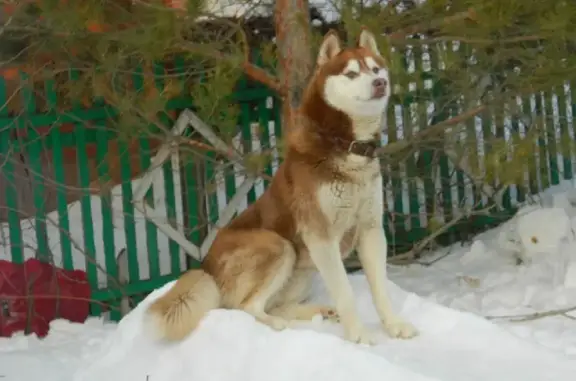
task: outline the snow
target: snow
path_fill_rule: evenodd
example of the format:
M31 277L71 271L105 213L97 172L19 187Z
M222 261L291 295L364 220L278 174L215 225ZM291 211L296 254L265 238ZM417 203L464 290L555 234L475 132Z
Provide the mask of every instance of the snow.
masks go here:
M523 207L515 217L500 227L479 235L471 245L456 244L424 258L432 263L389 268L389 288L395 309L419 328L421 336L407 341L390 339L381 330L365 277L359 273L350 276L357 298L357 306L363 320L378 336L378 344L373 347L352 344L342 339L342 328L338 324L318 321L298 323L282 332L273 331L241 311L214 310L208 314L197 331L181 343L169 345L155 342L147 332L143 312L147 305L169 288L170 283L156 290L118 324L91 317L84 325L55 320L48 338L43 340L19 335L10 339L0 339L0 374L3 380L34 381L41 377L44 381L148 380L155 381L190 380L229 381L248 380L360 380L451 381L570 380L576 372L576 313L569 312L539 319L515 322L500 317L576 307L576 242L573 231L576 220L576 190L570 183L548 190L538 197L539 204ZM330 303L321 281L316 279L314 301Z
M5 380L38 380L40 371L44 381L139 380L168 381L173 380L268 380L272 377L276 380L374 380L383 378L408 381L453 380L566 380L576 371L576 361L560 352L547 349L533 342L519 338L499 326L470 313L456 311L402 290L391 283L390 287L395 306L423 332L417 339L406 341L389 339L381 333L379 345L372 347L351 344L341 339L341 327L332 323L302 323L279 333L254 321L252 317L240 311L213 310L204 320L197 332L180 344L173 345L157 344L147 335L143 321L143 310L154 299L167 290L168 284L153 293L116 326L92 318L85 326L57 321L53 323L53 331L44 342L31 338L19 337L0 341L0 368ZM374 330L378 329L378 319L371 303L368 287L363 276L355 275L350 278L358 297L358 306L366 323ZM327 300L326 294L318 284L316 300Z
M576 240L574 233L576 226L576 188L567 182L549 189L537 198L538 203L521 208L515 217L498 228L479 234L471 245L462 247L458 245L435 252L435 258L442 258L430 266L414 265L403 268L393 268L389 270L390 276L398 285L428 299L457 310L470 312L480 316L508 316L571 308L576 305ZM503 319L493 320L518 337L534 342L567 355L576 356L576 307L574 312L532 321L511 323ZM518 265L519 258L524 264Z

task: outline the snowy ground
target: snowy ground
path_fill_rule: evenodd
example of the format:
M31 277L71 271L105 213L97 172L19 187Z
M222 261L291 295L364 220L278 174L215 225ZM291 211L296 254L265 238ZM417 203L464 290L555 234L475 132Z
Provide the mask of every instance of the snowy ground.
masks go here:
M252 380L377 380L381 379L411 381L438 380L449 381L521 380L526 381L571 380L576 371L576 357L567 356L559 350L550 350L537 344L535 340L518 338L507 330L470 313L458 312L404 291L390 284L396 306L423 331L419 338L409 341L390 340L382 334L379 345L373 348L350 344L340 339L341 331L339 326L326 323L309 323L279 333L257 323L243 312L216 310L207 317L198 332L178 346L163 347L152 342L142 329L142 310L149 301L165 290L158 290L118 325L104 325L95 318L83 326L57 322L53 326L54 332L43 342L21 337L0 342L0 367L4 380L30 381L40 379L47 381L74 381L175 380ZM366 322L374 330L379 329L376 317L363 276L353 276L352 281L359 296L358 305ZM326 299L325 293L319 291L317 299Z
M282 332L275 332L240 311L215 310L210 313L196 333L179 345L163 346L153 342L142 327L142 309L169 286L157 290L117 325L93 318L83 325L57 321L53 323L51 334L44 340L20 336L10 339L0 339L0 375L3 381L101 381L149 380L153 381L200 380L214 381L325 380L364 380L511 381L573 380L576 369L576 312L523 322L510 322L505 319L488 320L483 317L534 313L576 306L576 244L572 230L576 223L576 188L566 186L547 191L542 198L541 206L522 209L518 217L501 227L478 236L472 245L462 246L458 244L438 252L432 258L441 258L431 266L413 265L409 267L390 269L390 291L397 310L420 329L422 335L411 341L391 340L381 332L379 344L372 348L348 343L341 339L341 326L324 322L302 323ZM376 331L380 329L365 279L361 274L351 276L362 318L370 328ZM330 302L320 282L316 283L315 300ZM516 265L519 255L529 264Z

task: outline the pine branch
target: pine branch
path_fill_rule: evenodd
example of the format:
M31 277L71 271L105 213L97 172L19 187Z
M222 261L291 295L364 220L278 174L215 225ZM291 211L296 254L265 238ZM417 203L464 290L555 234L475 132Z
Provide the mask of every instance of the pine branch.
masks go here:
M383 156L394 155L406 150L420 143L428 140L435 135L444 132L449 127L463 122L483 112L487 107L487 105L480 105L456 116L423 129L416 133L409 140L401 140L384 146L377 150L375 154L379 156Z
M248 57L249 53L245 51L243 62L241 66L245 74L252 79L265 85L277 93L282 98L285 96L286 92L284 88L280 83L277 78L267 72L263 69L249 62ZM190 52L197 53L218 60L229 60L232 58L216 50L205 51L207 50L205 49L200 50L199 47L194 44L187 43L182 47Z
M250 62L250 48L246 34L244 30L241 27L238 31L242 40L242 44L244 45L244 61L242 65L245 74L253 80L258 82L266 86L274 91L283 99L286 94L286 89L280 84L279 80L264 70L258 67Z
M468 19L474 20L476 17L476 13L471 7L469 10L457 13L453 15L447 16L441 18L423 22L407 27L395 32L391 33L388 37L392 40L404 40L408 36L415 34L424 32L431 29L436 29L444 25L463 20Z
M266 72L266 71L247 61L245 61L242 65L245 74L253 80L258 82L268 87L272 90L276 92L279 96L283 98L286 93L285 89L281 86L277 78Z

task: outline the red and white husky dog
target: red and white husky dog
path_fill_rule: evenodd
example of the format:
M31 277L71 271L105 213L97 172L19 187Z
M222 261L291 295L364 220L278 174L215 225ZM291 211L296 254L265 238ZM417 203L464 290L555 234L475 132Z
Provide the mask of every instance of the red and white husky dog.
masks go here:
M342 261L353 249L357 251L370 287L374 303L385 330L393 338L410 338L417 335L417 330L393 311L387 292L386 256L387 243L383 228L383 189L379 160L372 155L379 142L391 90L387 65L378 48L373 34L363 29L355 48L343 49L337 33L329 32L325 37L319 51L316 70L306 89L300 109L298 126L289 135L284 160L264 194L229 224L220 230L200 269L191 270L182 275L167 292L152 303L147 311L157 335L167 340L181 340L193 330L209 310L219 308L240 309L252 315L259 321L277 330L285 329L291 320L308 320L319 314L328 319L340 319L349 342L374 343L373 336L365 328L355 308L355 297ZM308 303L311 279L315 272L319 272L334 302L334 307Z

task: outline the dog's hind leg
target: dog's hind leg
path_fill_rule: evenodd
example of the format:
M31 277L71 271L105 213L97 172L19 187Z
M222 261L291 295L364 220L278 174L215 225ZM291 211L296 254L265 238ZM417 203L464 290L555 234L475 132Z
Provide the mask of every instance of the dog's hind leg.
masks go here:
M339 316L333 307L310 303L295 303L293 304L286 304L275 308L270 311L272 315L281 317L289 321L296 320L310 320L319 315L326 320L330 320L335 322L339 322Z
M296 254L290 242L271 232L254 236L255 240L262 238L254 248L254 252L244 254L252 257L244 263L243 275L239 276L237 287L244 290L242 300L237 307L252 315L259 321L277 330L285 329L289 323L284 317L267 314L272 301L283 289L292 275L296 259Z
M312 320L315 316L320 315L324 319L338 321L338 316L336 312L332 307L306 302L309 298L312 284L312 278L316 269L309 269L305 268L296 270L282 291L278 294L273 303L273 307L270 311L270 315L279 316L289 321L294 320Z

